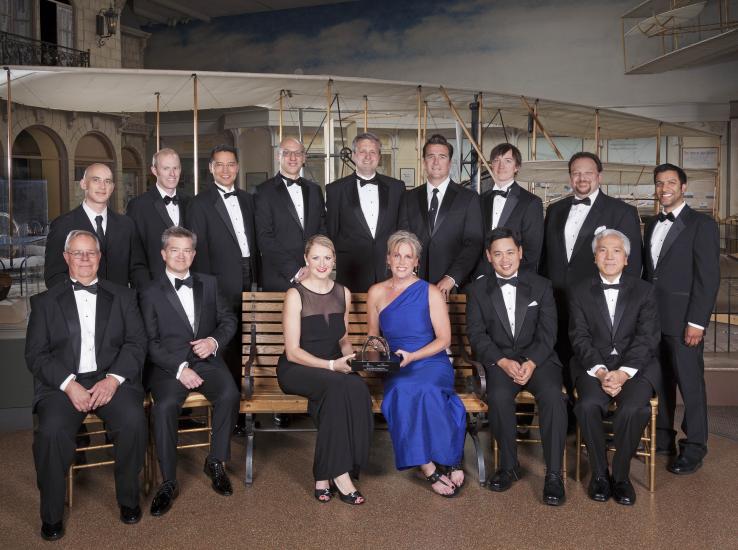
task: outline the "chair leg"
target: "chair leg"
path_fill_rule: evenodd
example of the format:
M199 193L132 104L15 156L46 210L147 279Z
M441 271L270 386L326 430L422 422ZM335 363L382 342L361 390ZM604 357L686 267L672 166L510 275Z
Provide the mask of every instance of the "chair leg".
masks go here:
M656 419L658 412L657 406L652 405L650 425L650 432L649 453L650 457L648 462L649 466L649 470L648 474L649 478L649 492L655 492L655 462L656 440Z
M246 439L245 471L245 477L244 484L249 487L253 484L253 461L254 439L254 420L252 414L246 414L245 417Z
M493 460L495 472L499 469L499 450L497 441L495 437L493 435L492 439L493 451Z
M68 500L67 498L68 507L71 509L73 505L73 483L74 467L70 466L68 474L68 478L67 481L68 485L67 489L68 493Z
M576 450L575 473L575 479L578 483L581 479L581 431L579 425L577 425L576 430Z
M562 462L562 479L563 479L565 483L567 479L567 448L566 441L564 444Z

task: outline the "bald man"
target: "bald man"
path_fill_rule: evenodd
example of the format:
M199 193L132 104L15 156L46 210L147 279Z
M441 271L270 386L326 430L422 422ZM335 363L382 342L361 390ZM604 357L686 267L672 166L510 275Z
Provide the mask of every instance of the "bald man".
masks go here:
M262 260L262 290L267 291L285 291L304 276L304 245L313 234L325 234L325 203L322 190L319 185L299 176L306 157L304 146L298 139L286 138L280 143L277 154L280 170L274 177L260 184L256 189L255 204L255 216L257 240Z
M56 218L51 224L45 252L44 278L47 288L66 281L68 277L68 268L63 256L64 242L70 231L75 230L89 231L97 236L100 242L101 256L97 277L125 286L139 287L149 280L144 252L136 233L134 222L128 217L112 211L109 202L115 187L112 170L104 164L94 163L87 167L79 184L84 193L84 200L80 206Z

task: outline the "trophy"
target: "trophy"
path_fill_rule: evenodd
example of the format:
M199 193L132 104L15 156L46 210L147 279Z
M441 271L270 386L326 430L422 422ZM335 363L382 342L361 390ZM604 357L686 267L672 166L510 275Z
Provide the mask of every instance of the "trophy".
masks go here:
M350 363L352 371L363 371L375 373L387 373L400 371L400 361L397 355L391 353L388 343L383 337L373 336L369 336L366 340L361 350Z

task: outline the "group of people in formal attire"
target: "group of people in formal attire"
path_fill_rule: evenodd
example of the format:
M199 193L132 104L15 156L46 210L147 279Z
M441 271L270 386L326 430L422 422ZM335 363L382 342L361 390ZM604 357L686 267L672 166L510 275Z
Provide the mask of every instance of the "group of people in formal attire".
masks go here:
M33 446L41 502L42 536L50 541L63 537L64 475L74 459L76 435L87 413L93 412L103 420L115 447L116 494L123 523L136 523L141 517L138 482L147 440L143 392L151 392L154 440L163 481L152 500L151 515L166 514L179 494L176 470L177 422L188 392L198 390L213 404L212 443L203 468L217 494L233 494L225 466L229 459L231 434L239 432L238 406L241 377L241 295L246 290L286 291L283 312L284 351L276 370L282 391L307 397L317 433L313 470L315 498L323 504L336 497L353 506L366 502L355 483L368 460L373 424L370 393L364 380L352 371L353 349L346 333L352 292L367 293L368 336L383 336L400 361L400 371L385 377L382 411L388 425L398 470L417 468L436 494L453 498L464 485L463 456L467 412L454 390L454 371L447 352L452 335L446 303L449 293L467 293L467 332L472 352L486 369L490 432L500 447L500 466L486 482L492 491L506 491L522 474L517 457L515 396L525 388L536 397L546 468L542 502L560 506L566 499L561 471L569 408L580 424L592 467L589 497L633 505L636 496L629 479L629 464L649 415L649 398L659 395L658 451L677 455L668 468L679 475L697 471L707 450L706 403L702 356L703 340L719 285L719 243L716 222L685 205L686 175L678 166L663 163L653 173L660 214L647 222L643 242L637 210L600 189L602 165L596 154L576 153L568 163L573 194L549 206L544 217L542 200L514 181L523 159L514 145L501 143L490 153L494 187L481 196L449 179L453 147L442 135L431 135L422 152L427 183L406 192L403 182L377 173L382 145L375 135L365 132L352 141L355 172L326 186L325 198L320 186L301 177L306 151L299 139L285 138L277 148L278 173L250 194L236 187L239 165L236 149L223 144L212 149L209 166L214 182L190 198L179 189L180 159L173 149L158 150L151 165L157 183L130 203L124 216L108 207L114 184L111 170L103 164L90 165L79 183L86 197L80 206L52 221L46 247L45 279L49 290L32 298L25 358L35 380L34 412L39 416ZM613 400L618 404L613 418L616 452L609 468L602 420ZM677 385L686 408L678 450L673 423Z

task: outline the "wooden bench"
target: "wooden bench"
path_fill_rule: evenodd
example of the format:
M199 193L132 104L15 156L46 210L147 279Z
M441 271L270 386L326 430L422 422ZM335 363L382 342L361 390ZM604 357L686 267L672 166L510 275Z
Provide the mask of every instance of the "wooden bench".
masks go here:
M276 365L284 350L284 338L282 324L284 293L258 292L244 292L242 299L244 373L240 411L246 415L246 461L245 483L250 486L253 481L253 454L255 431L314 431L310 428L268 427L258 427L254 419L254 414L284 414L307 413L308 399L298 396L284 394L279 387L276 376ZM483 399L486 395L486 382L484 368L470 360L470 349L466 335L466 295L452 295L448 303L452 332L452 343L448 354L455 369L456 391L467 410L467 431L474 442L480 485L486 481L484 455L478 433L487 407ZM348 333L355 350L362 346L367 334L367 311L366 294L352 294ZM372 409L374 413L381 413L383 385L380 377L365 376L372 398Z

